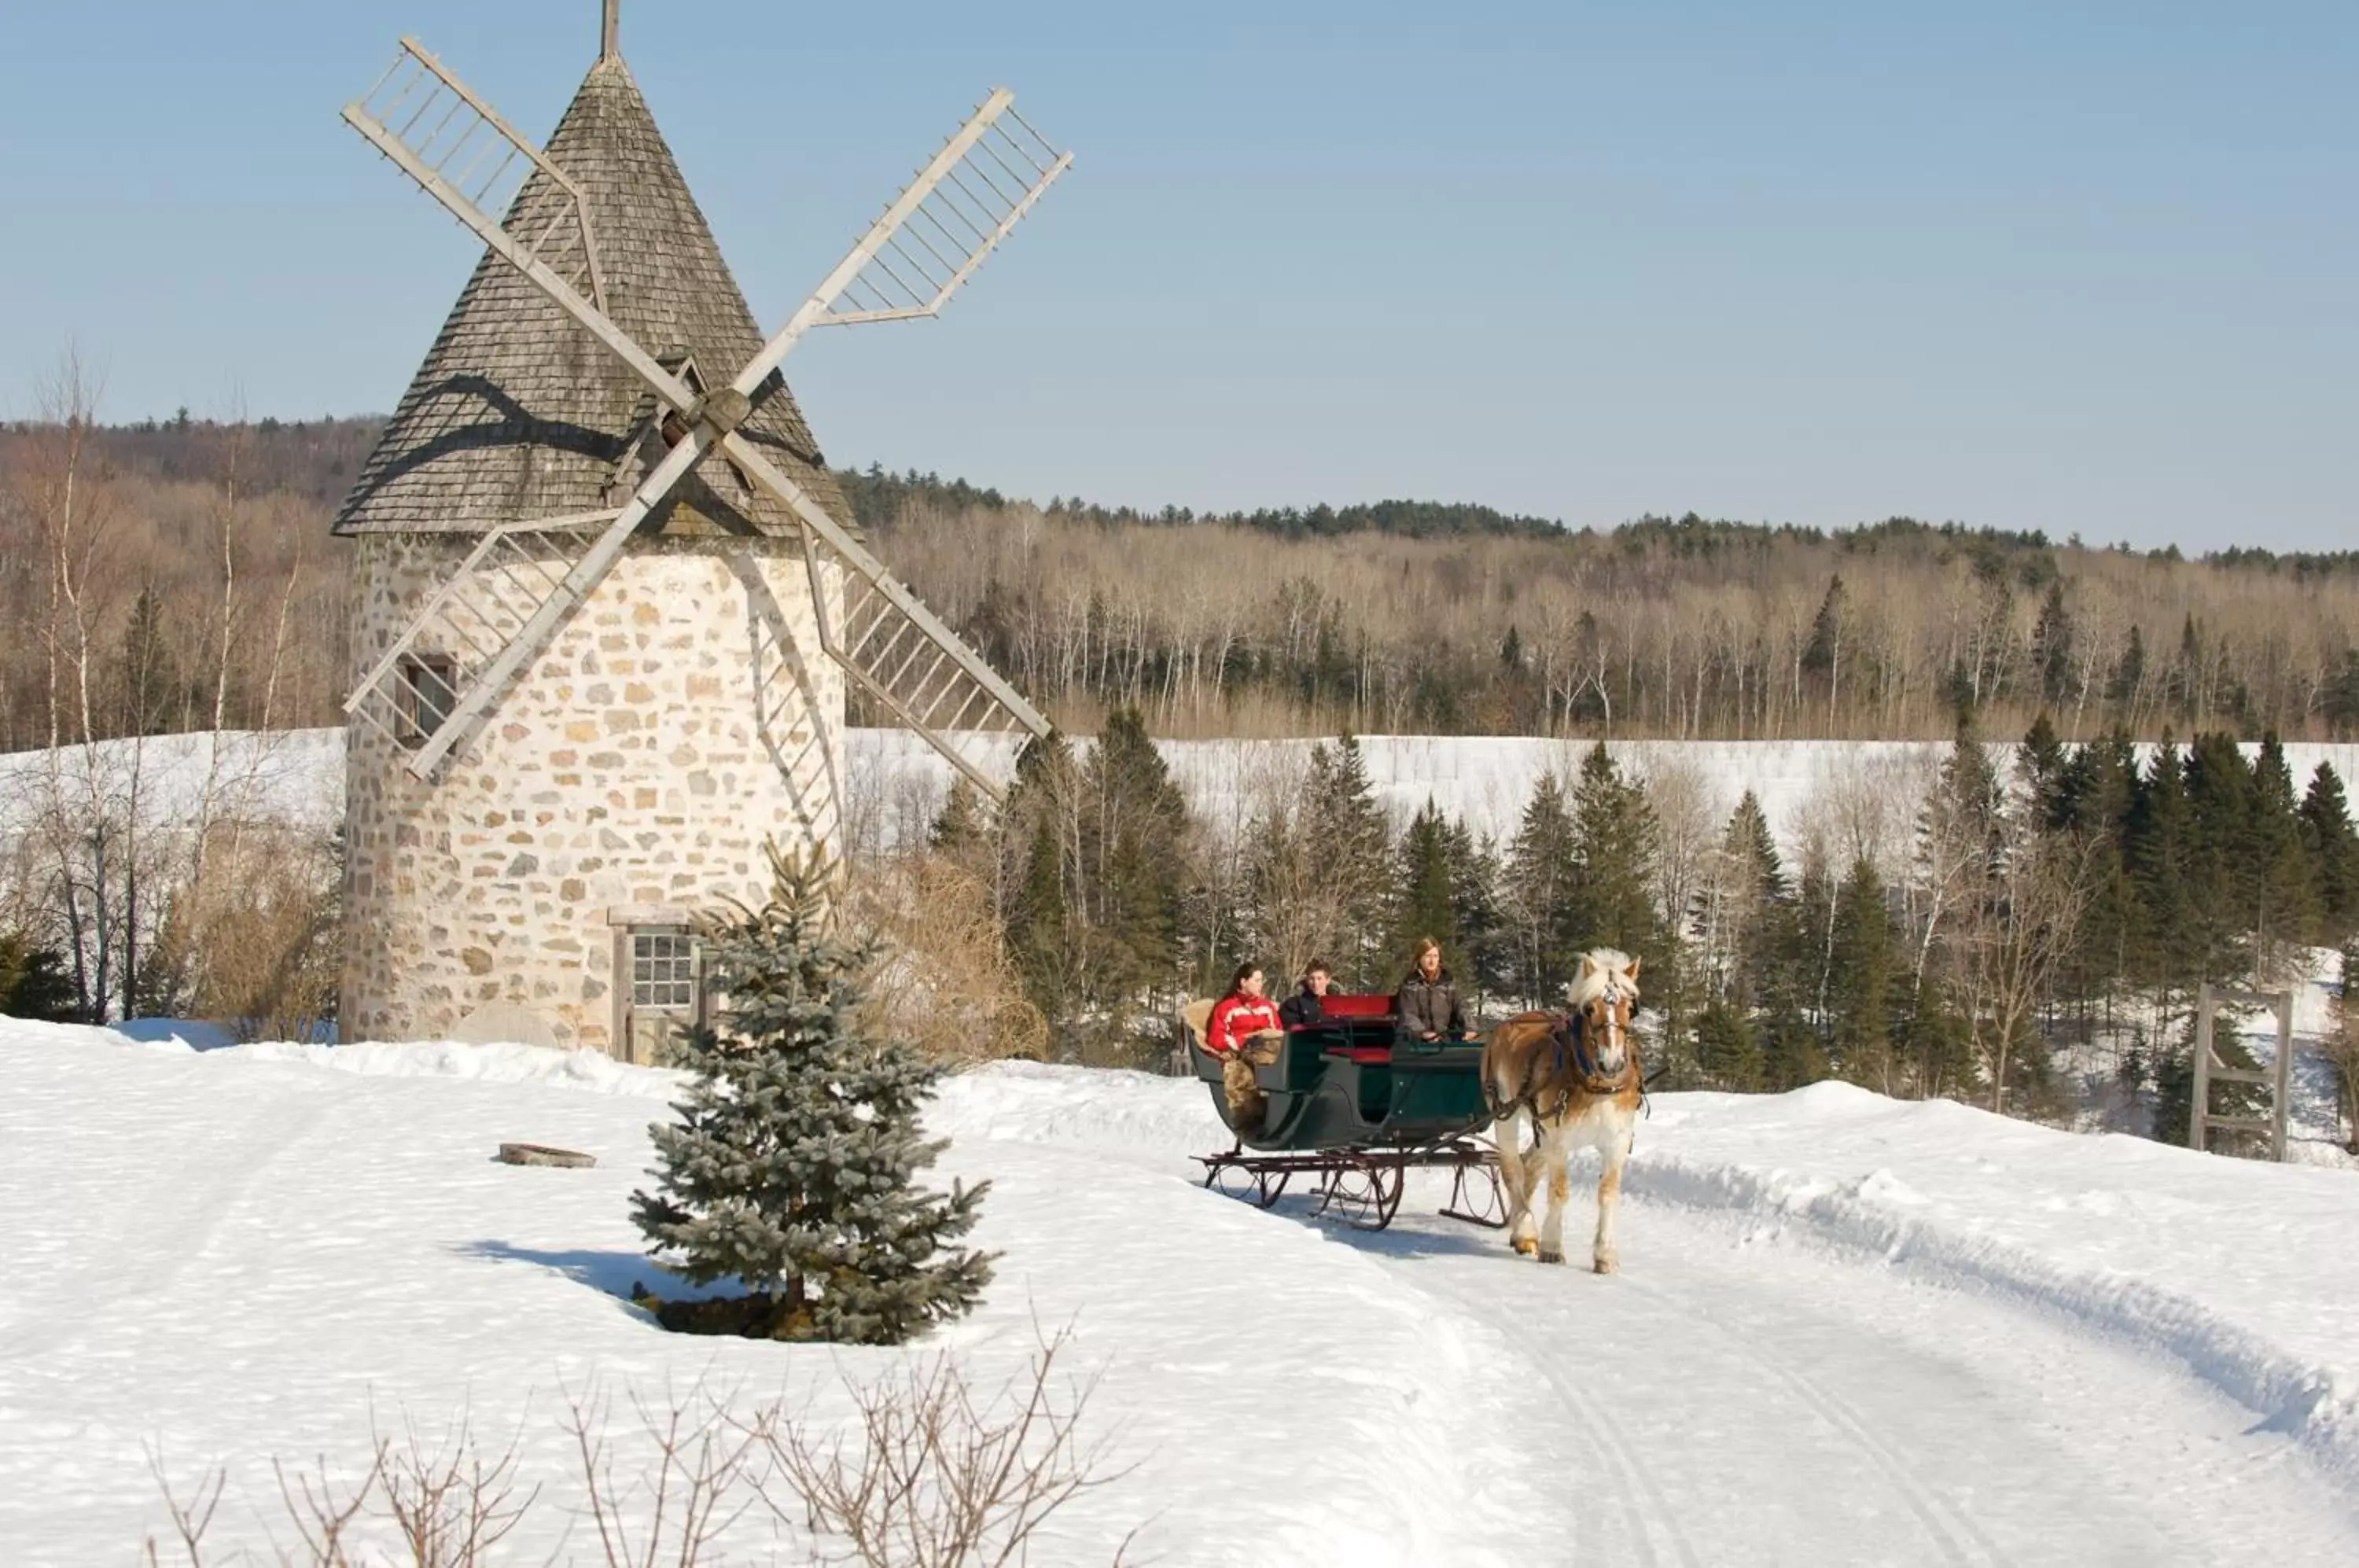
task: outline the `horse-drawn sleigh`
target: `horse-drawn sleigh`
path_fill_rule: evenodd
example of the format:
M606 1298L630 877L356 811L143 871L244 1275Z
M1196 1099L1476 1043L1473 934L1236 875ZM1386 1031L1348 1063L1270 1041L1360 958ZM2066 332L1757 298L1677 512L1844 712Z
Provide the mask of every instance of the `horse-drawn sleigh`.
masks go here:
M1381 1231L1398 1214L1410 1170L1442 1169L1452 1173L1444 1215L1491 1228L1508 1228L1514 1250L1560 1263L1562 1210L1570 1192L1567 1161L1574 1148L1595 1147L1603 1158L1593 1262L1601 1273L1616 1268L1612 1222L1623 1168L1643 1099L1643 1069L1630 1027L1637 998L1637 961L1602 948L1584 956L1569 1012L1518 1014L1478 1041L1399 1038L1392 996L1328 995L1320 1020L1287 1029L1266 1062L1252 1067L1257 1103L1239 1106L1204 1034L1212 1002L1194 1002L1181 1014L1188 1057L1236 1138L1231 1149L1201 1157L1205 1186L1268 1209L1299 1176L1313 1183L1314 1213ZM1546 1224L1537 1224L1532 1199L1542 1173L1550 1176Z

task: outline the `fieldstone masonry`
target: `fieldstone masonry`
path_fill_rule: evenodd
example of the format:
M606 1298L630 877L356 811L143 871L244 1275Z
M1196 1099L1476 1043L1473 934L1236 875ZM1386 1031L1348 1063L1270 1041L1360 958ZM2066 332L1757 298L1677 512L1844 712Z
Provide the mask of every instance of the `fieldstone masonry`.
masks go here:
M618 957L630 924L676 922L728 897L756 903L767 892L763 840L824 849L836 835L844 700L842 674L820 647L810 575L792 539L714 537L637 540L430 782L408 773L406 749L367 724L351 726L347 759L346 952L341 1022L345 1040L465 1038L486 1027L515 1040L529 1021L554 1044L616 1051L628 985L618 986ZM368 669L476 541L469 535L391 534L359 539L353 668ZM832 602L842 593L833 567L822 568Z

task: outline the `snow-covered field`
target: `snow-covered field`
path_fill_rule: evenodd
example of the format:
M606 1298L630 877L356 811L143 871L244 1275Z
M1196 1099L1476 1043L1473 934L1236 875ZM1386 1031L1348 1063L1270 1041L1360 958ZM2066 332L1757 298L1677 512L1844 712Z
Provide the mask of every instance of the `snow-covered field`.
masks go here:
M2352 1562L2359 1552L2359 1182L2345 1172L2211 1159L2139 1140L2065 1135L1946 1104L1902 1105L1832 1083L1775 1098L1662 1096L1641 1128L1615 1279L1512 1259L1494 1235L1434 1218L1430 1188L1381 1236L1334 1229L1291 1200L1267 1214L1193 1188L1186 1156L1224 1143L1201 1085L1125 1074L1006 1065L951 1081L931 1119L953 1142L939 1174L994 1179L981 1239L1006 1254L984 1309L916 1351L845 1351L671 1337L617 1298L649 1269L625 1212L670 1084L665 1074L523 1047L265 1045L204 1051L92 1029L0 1021L0 1563L124 1563L164 1520L149 1454L178 1479L224 1463L230 1485L211 1540L267 1562L289 1541L269 1461L353 1454L405 1419L431 1433L462 1410L558 1498L570 1496L569 1400L706 1388L788 1399L823 1420L848 1408L843 1386L943 1350L988 1385L1027 1365L1040 1329L1071 1325L1076 1365L1103 1377L1089 1419L1127 1473L1057 1516L1035 1563L1104 1564L1134 1530L1128 1560L1174 1564ZM509 1561L602 1561L588 1525L552 1501L529 1515ZM492 1162L495 1144L521 1138L594 1152L594 1171L518 1169ZM749 1516L729 1562L774 1561L769 1524Z
M1625 766L1647 773L1675 768L1691 774L1714 821L1723 820L1746 789L1758 796L1774 830L1790 840L1810 804L1838 788L1894 779L1917 781L1901 828L1947 744L1885 741L1641 741L1614 742L1609 749ZM342 815L343 731L319 728L272 735L229 731L216 754L211 734L158 737L139 743L146 812L153 822L186 820L212 778L228 808L316 827L332 824ZM1571 777L1592 743L1540 737L1363 736L1371 781L1388 810L1403 822L1429 799L1480 833L1510 835L1541 772ZM924 829L949 788L951 768L919 735L902 730L850 729L845 769L855 818L889 845L900 834ZM1250 807L1244 784L1307 757L1312 741L1203 740L1158 743L1195 810L1218 825L1241 822ZM113 781L125 775L133 742L109 742L95 748L0 754L0 840L18 830L53 770L73 779L95 772ZM2298 784L2325 760L2349 783L2359 780L2359 744L2296 743L2285 748ZM977 738L975 755L1012 767L1013 741Z

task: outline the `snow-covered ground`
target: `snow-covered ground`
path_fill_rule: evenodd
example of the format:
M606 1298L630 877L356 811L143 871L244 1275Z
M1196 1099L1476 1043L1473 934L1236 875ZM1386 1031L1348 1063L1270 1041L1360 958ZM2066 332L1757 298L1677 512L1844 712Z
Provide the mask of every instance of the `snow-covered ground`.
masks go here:
M993 1179L981 1240L1005 1254L985 1307L917 1351L838 1351L669 1336L617 1298L649 1269L626 1214L670 1080L599 1058L510 1047L267 1045L201 1051L100 1030L0 1021L0 1563L119 1563L164 1521L148 1454L178 1478L225 1463L231 1482L212 1541L270 1560L282 1515L269 1462L353 1454L405 1417L430 1433L462 1409L557 1497L571 1496L567 1403L587 1392L784 1391L823 1419L848 1409L843 1387L943 1349L987 1384L1025 1367L1041 1327L1072 1326L1077 1364L1102 1376L1090 1419L1128 1473L1058 1515L1034 1562L1104 1564L1135 1529L1129 1560L1173 1564L2352 1562L2359 1552L2359 1182L2345 1172L2212 1159L2132 1138L2065 1135L1945 1104L1905 1105L1832 1083L1775 1098L1662 1096L1640 1131L1615 1279L1513 1259L1495 1235L1435 1218L1431 1187L1381 1236L1321 1225L1293 1199L1266 1214L1192 1187L1187 1156L1225 1143L1199 1083L1010 1064L950 1081L932 1120L953 1141L938 1175ZM529 1516L513 1561L600 1560L588 1526L552 1504ZM500 1140L554 1142L598 1155L594 1171L517 1169L491 1161ZM768 1526L749 1517L731 1562L770 1560Z

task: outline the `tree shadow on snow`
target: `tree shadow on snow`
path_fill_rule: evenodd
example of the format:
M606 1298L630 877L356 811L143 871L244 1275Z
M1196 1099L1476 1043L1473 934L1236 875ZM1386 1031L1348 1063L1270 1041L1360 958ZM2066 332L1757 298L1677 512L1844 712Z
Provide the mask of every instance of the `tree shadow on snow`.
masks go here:
M639 1252L592 1249L539 1250L487 1239L457 1248L462 1255L496 1262L523 1263L547 1269L630 1305L635 1284L670 1300L690 1300L728 1293L730 1287L724 1284L703 1287L693 1286Z

